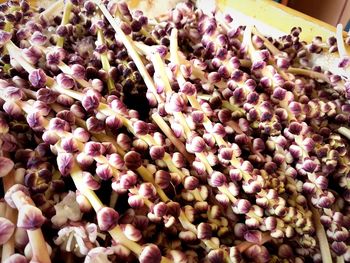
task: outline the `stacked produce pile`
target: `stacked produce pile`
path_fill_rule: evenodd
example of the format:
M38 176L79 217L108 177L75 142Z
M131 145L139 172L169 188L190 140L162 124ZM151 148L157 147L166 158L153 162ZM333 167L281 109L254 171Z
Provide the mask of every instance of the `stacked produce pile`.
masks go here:
M344 40L340 29L337 36L326 40L316 36L312 44L299 41L300 28L293 28L290 34L277 39L265 37L252 26L234 26L236 18L218 13L205 14L191 3L181 3L167 14L156 19L149 19L140 11L130 11L124 2L67 0L61 13L59 0L48 10L33 10L26 1L11 0L0 6L1 79L0 84L0 172L5 198L0 204L0 238L2 262L146 262L350 262L350 157L349 153L350 83L346 78L312 65L310 59L311 53L320 56L339 51L341 58L339 67L348 68L350 61L345 46L350 44L350 37Z

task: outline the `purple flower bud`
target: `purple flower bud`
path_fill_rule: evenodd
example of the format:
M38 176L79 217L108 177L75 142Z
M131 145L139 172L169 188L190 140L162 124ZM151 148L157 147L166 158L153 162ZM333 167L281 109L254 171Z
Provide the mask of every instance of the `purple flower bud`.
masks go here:
M45 218L42 214L41 210L36 207L32 205L26 204L19 209L19 211L17 223L17 227L23 228L27 230L34 230L41 227L44 222L45 222Z
M61 54L58 50L53 50L55 51L52 51L46 54L46 60L48 65L51 66L56 66L60 63L62 59L62 55Z
M226 131L224 126L222 124L218 123L214 124L214 126L212 130L213 133L222 137L224 137L226 135Z
M87 130L92 133L99 133L103 131L105 127L104 126L104 121L100 120L95 117L91 116L93 117L88 118L86 121Z
M198 153L204 151L204 150L206 147L205 141L204 141L202 137L197 136L193 138L191 142L191 148L193 152Z
M3 30L0 30L0 46L4 46L7 42L11 40L12 36L12 34Z
M86 74L86 71L85 67L79 64L74 64L71 66L72 76L76 79L84 79Z
M129 137L125 134L123 133L121 133L117 135L117 141L118 145L122 147L123 150L129 150L131 146L131 141Z
M189 176L185 177L183 184L184 184L184 188L188 190L192 190L196 189L199 185L199 181L196 177L192 176Z
M59 153L57 156L57 165L59 170L63 177L64 176L68 176L70 173L73 167L74 163L74 156L70 153Z
M45 128L43 126L45 122L45 121L44 117L38 112L33 112L28 114L26 119L29 126L36 131L41 131Z
M209 263L218 263L223 262L225 261L224 256L225 258L224 253L225 252L221 249L215 249L217 250L212 250L208 253L207 258Z
M169 184L170 184L171 178L170 174L168 172L161 170L159 170L155 173L154 178L155 182L161 189L165 189L168 188Z
M139 135L147 135L149 131L148 128L148 124L146 122L138 120L134 124L133 122L133 127L136 134Z
M337 256L340 256L346 253L347 249L347 245L343 242L338 242L334 241L331 245L332 250L335 252Z
M0 245L2 245L6 243L11 237L13 234L15 229L15 225L10 221L7 219L3 217L0 217Z
M38 100L48 104L51 104L55 102L57 97L57 94L53 91L51 89L45 88L41 88L36 92L37 100Z
M103 180L107 180L111 178L113 175L113 171L109 164L99 164L96 169L96 175Z
M271 216L270 216L266 218L264 222L265 222L266 229L270 231L275 230L277 226L277 219L275 217Z
M180 94L176 93L173 93L170 98L169 103L166 104L166 109L169 113L176 112L180 112L184 110L185 106L185 102L183 98Z
M211 174L210 181L209 180L211 186L212 185L214 187L219 187L223 186L226 182L226 177L223 173L216 171L215 171Z
M40 32L38 31L36 31L32 34L31 39L32 43L35 45L45 45L46 41L47 43L48 38Z
M219 158L224 159L222 160L230 161L232 159L233 155L233 149L229 148L220 148L219 153Z
M251 203L248 200L244 199L239 199L235 204L234 208L233 206L233 211L238 214L247 214L249 211L251 207Z
M128 239L133 241L135 242L139 241L142 237L141 231L136 228L136 227L131 224L124 224L120 225L122 230Z
M137 181L137 175L135 173L131 171L126 171L128 172L120 176L120 186L124 189L130 189L136 185Z
M148 244L150 245L145 246L142 251L139 257L139 259L140 263L159 263L161 262L162 256L158 246L157 246L153 244Z
M124 157L125 164L128 169L135 170L139 168L142 164L142 162L141 155L137 152L133 151L129 151L131 152L126 153Z
M40 88L44 87L47 80L47 78L45 72L41 69L35 69L30 73L28 78L32 86L37 87L35 88Z
M100 95L96 92L92 90L88 90L84 96L82 100L82 105L86 111L89 111L97 109L99 105L100 101Z
M198 234L197 232L197 237L200 239L210 239L212 235L212 228L210 224L206 223L200 223L197 228Z
M152 146L150 149L150 155L153 160L159 160L163 159L165 154L165 150L163 146Z
M97 190L99 189L101 185L100 185L99 181L96 180L91 174L92 173L87 172L83 172L83 181L86 186L90 189L93 190Z
M293 158L298 159L301 157L302 153L302 151L300 147L296 145L291 145L289 149L289 151L291 154Z
M168 207L167 206L164 202L161 202L153 206L152 211L157 217L162 217L166 215Z
M110 115L112 116L108 116L105 121L107 127L111 129L114 132L123 126L122 120L116 116Z
M189 82L187 82L185 83L180 87L180 91L186 95L189 96L193 96L197 93L195 85Z
M75 81L69 76L63 73L62 73L57 76L57 81L60 86L65 89L73 89L71 88L75 87Z
M10 173L14 166L14 162L8 158L1 156L0 157L0 177L3 177Z
M147 198L153 198L156 194L156 190L152 183L142 183L139 188L139 194L144 197Z
M288 127L289 132L295 135L299 135L302 130L303 126L300 123L296 122L292 122L291 124L290 122L289 129Z
M97 213L97 217L98 225L101 231L108 231L113 229L118 223L119 216L118 212L111 208L107 207L102 207Z
M317 166L317 165L314 161L310 160L306 160L305 162L304 160L302 167L303 165L303 168L306 172L313 173L315 170Z
M23 91L19 88L12 86L7 86L5 90L5 94L6 98L16 100L21 100L24 96L24 95Z
M183 155L181 153L175 152L172 156L172 160L174 164L177 168L183 168L185 165L185 159Z
M144 206L144 202L143 197L142 197L139 195L130 195L128 199L128 203L131 207L135 209L140 208Z
M244 237L246 241L257 244L260 244L262 240L262 236L260 231L252 230L245 232Z

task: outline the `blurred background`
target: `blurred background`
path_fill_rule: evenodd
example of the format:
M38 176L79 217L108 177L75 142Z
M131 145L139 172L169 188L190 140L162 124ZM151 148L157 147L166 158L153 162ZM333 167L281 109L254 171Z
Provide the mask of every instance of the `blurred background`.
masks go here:
M346 31L350 31L350 0L276 0L276 2L279 2L301 12L321 20L335 26L340 22L345 27Z

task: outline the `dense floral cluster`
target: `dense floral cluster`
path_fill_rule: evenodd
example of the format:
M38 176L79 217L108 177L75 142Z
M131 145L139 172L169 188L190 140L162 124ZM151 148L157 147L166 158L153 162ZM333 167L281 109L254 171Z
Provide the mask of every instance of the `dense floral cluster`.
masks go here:
M350 156L348 140L350 136L350 80L314 65L311 58L339 51L339 68L349 70L350 56L345 52L350 38L343 39L342 33L325 41L318 37L308 44L299 39L301 28L293 28L290 34L274 39L265 36L252 26L236 26L235 18L218 12L206 13L189 2L180 3L167 14L155 19L146 17L141 10L129 10L127 4L119 1L75 0L58 1L46 10L35 10L25 1L10 0L0 6L0 172L4 197L0 204L0 240L2 261L7 263L18 262L139 262L143 263L192 262L229 263L250 262L350 262Z

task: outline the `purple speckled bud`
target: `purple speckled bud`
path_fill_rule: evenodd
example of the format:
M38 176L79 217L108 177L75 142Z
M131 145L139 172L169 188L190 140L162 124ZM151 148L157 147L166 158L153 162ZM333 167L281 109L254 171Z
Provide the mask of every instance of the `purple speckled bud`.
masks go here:
M23 206L19 209L17 224L18 227L23 228L27 230L34 230L41 227L43 223L44 223L46 219L45 218L42 214L41 210L36 207L28 204Z
M138 169L141 166L142 162L141 155L137 152L133 151L129 151L131 152L126 153L124 157L125 164L129 169L134 170Z
M226 182L226 177L223 173L216 171L215 171L211 174L210 181L209 179L210 185L212 185L214 187L219 187L223 186Z
M136 134L139 135L144 135L148 134L149 130L148 124L146 122L139 120L134 123L133 122L133 127Z
M188 96L194 96L196 93L196 89L195 85L189 82L184 83L180 88L180 91Z
M30 73L28 78L32 86L37 87L35 88L40 88L44 87L47 80L47 77L45 73L42 69L35 69Z
M139 194L144 197L147 198L153 198L156 194L156 190L152 183L142 183L139 188Z
M142 251L139 257L139 259L140 263L159 263L161 262L162 256L158 246L157 246L153 244L148 244L150 245L145 246Z
M73 167L74 163L74 156L70 153L59 153L57 156L57 165L60 172L63 176L68 176L70 173Z
M74 79L73 79L69 76L63 73L62 73L57 76L57 81L60 86L65 89L71 89L75 86L75 82Z
M107 207L102 207L97 213L97 217L98 225L101 231L108 231L114 228L118 223L119 216L118 212L111 208Z

